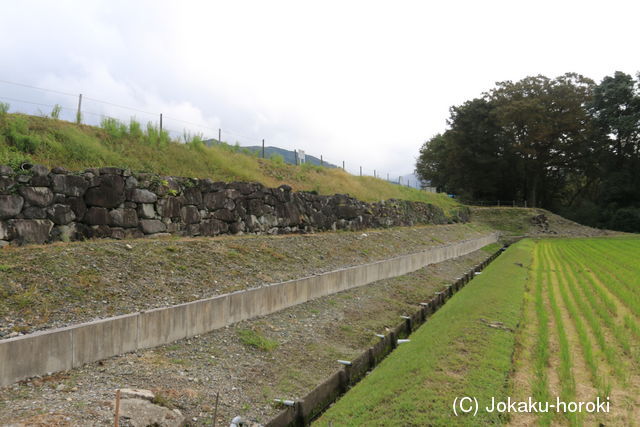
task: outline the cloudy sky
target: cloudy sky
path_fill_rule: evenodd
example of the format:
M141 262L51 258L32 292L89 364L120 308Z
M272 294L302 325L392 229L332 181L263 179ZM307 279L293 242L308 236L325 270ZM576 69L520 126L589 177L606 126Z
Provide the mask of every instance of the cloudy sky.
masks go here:
M540 73L553 77L571 70L598 80L618 70L634 74L640 71L638 18L640 10L637 1L386 1L171 1L24 1L3 3L0 15L0 79L72 94L83 93L86 120L98 120L101 113L125 119L156 120L158 112L165 114L165 128L180 131L184 128L213 137L221 127L224 140L250 146L265 138L267 145L301 149L337 164L343 161L353 173L361 164L366 172L396 175L411 173L421 143L446 127L448 108L489 90L497 80L514 80ZM47 105L58 103L69 109L62 112L71 118L78 99L71 96L0 83L0 101L10 102L13 110L49 112ZM139 110L129 110L91 100L101 100ZM20 103L18 99L44 105Z

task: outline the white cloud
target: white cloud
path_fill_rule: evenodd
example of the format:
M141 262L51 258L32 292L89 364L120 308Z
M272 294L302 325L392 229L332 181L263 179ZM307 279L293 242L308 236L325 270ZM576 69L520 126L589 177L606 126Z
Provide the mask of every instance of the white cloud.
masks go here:
M640 70L640 59L635 55L637 6L632 2L509 2L503 1L413 2L329 1L312 3L295 1L178 2L70 1L47 2L24 1L7 3L0 18L0 52L3 62L0 78L77 93L207 126L232 131L254 144L264 137L269 145L299 148L339 164L344 159L354 172L361 163L367 172L396 175L410 172L422 141L444 129L449 107L481 94L497 81L541 73L553 76L572 70L597 79L618 70L634 73ZM58 102L56 97L0 84L0 96L27 97L47 103ZM102 112L130 116L131 112L105 106ZM76 100L66 99L72 109Z

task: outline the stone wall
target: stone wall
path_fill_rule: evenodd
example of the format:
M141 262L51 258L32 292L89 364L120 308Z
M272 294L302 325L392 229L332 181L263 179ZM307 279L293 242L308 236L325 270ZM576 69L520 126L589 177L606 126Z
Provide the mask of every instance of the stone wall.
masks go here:
M468 220L468 210L462 209L451 218L447 218L441 209L431 204L396 200L373 203L366 203L345 195L322 196L309 192L292 192L290 187L267 188L258 183L233 182L227 183L203 179L167 177L109 167L87 169L81 173L73 173L61 168L49 169L40 165L29 166L27 170L16 172L9 167L0 165L0 245L80 240L90 238L113 238L118 239L175 234L187 236L212 236L221 234L262 233L276 234L330 230L356 230L365 228L463 221Z

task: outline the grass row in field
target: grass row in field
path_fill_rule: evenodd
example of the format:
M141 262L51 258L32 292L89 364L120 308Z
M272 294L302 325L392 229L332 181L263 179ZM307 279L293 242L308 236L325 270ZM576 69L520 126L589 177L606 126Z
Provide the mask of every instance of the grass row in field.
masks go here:
M475 425L505 422L505 416L487 412L482 409L491 403L491 397L504 400L509 390L507 379L511 370L515 338L513 332L521 319L524 287L528 277L528 267L531 263L532 240L524 240L512 246L454 297L410 337L412 342L400 346L369 375L352 389L316 422L320 425ZM452 406L455 397L475 396L481 405L477 417L468 416L454 417ZM511 330L489 327L486 322L501 322Z
M545 281L547 285L547 292L549 304L553 313L557 331L560 353L560 364L559 375L561 390L560 397L567 401L571 400L575 395L575 380L572 371L572 360L570 347L565 328L561 310L556 299L554 285L551 272L551 265L549 261L548 246L539 243L536 247L544 249L541 252L545 275Z
M587 268L578 256L571 250L571 246L567 245L562 251L563 259L569 261L565 265L575 280L577 287L592 309L610 332L614 335L615 339L622 348L625 355L631 354L631 346L627 332L623 324L616 321L617 313L617 305L606 293L590 274L579 274Z
M593 383L601 396L604 397L608 396L610 389L606 381L602 376L599 370L599 362L595 354L593 345L587 329L574 302L569 297L567 287L567 279L561 271L557 276L558 290L562 298L563 303L571 318L577 333L582 352Z
M566 262L559 262L559 274L564 278L566 286L573 301L579 313L588 325L600 349L604 355L606 360L618 378L624 382L624 375L620 361L617 355L617 349L608 343L599 318L592 306L588 304L582 293L578 288L575 277L570 272ZM556 259L565 259L560 250L561 245L554 245L553 254Z
M532 385L532 395L535 400L541 402L547 402L551 400L549 388L549 382L548 367L550 363L549 338L549 317L545 306L544 289L545 285L543 272L547 269L543 262L541 255L541 247L538 243L535 247L532 267L531 272L534 278L535 284L535 309L537 321L537 337L533 363L534 373L534 377ZM539 421L541 425L549 425L552 419L552 414L548 412L541 414Z

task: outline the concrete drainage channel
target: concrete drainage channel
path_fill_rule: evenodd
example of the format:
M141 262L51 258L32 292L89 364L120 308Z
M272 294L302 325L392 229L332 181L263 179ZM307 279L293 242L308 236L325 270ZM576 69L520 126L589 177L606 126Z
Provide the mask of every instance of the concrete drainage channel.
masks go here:
M400 276L417 270L428 265L465 255L497 241L499 235L492 233L482 237L460 241L432 248L421 252L361 265L341 269L317 275L240 291L177 305L103 319L71 326L43 331L0 341L0 387L34 376L67 370L120 354L154 347L205 333L242 321L269 314L317 298L389 278Z
M420 326L450 298L467 284L475 275L481 271L503 252L502 248L473 268L441 292L437 292L429 301L420 303L420 309L410 316L403 317L403 321L399 324L387 335L377 335L381 340L352 361L336 361L344 366L300 400L277 400L287 407L265 425L268 427L299 426L307 426L350 388L360 381L367 373L373 369L400 344L408 342L407 337Z

